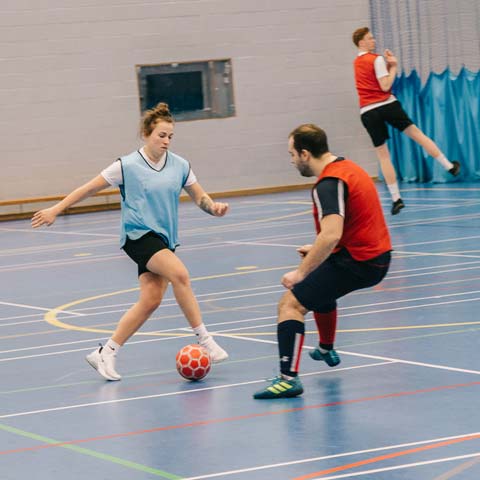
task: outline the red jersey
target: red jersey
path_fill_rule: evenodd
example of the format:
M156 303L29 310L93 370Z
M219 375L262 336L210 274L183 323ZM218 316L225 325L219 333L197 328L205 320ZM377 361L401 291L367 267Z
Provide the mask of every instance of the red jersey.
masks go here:
M358 261L366 261L392 250L391 241L376 188L373 181L363 169L351 160L346 159L335 161L327 165L317 180L312 190L313 212L317 234L320 233L321 209L321 198L318 198L317 185L325 178L336 178L342 180L347 187L348 194L345 205L343 234L334 251L336 252L343 248L347 249L351 256Z
M355 82L359 98L360 107L363 107L373 103L381 102L387 100L391 94L391 90L384 92L381 88L375 73L374 62L379 55L372 53L367 53L357 56L354 62L354 68Z

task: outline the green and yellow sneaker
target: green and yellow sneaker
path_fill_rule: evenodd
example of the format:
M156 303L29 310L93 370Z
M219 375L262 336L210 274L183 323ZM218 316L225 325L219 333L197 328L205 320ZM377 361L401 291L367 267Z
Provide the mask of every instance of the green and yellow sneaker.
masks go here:
M264 389L257 391L253 396L254 399L263 399L286 398L295 397L303 393L303 387L299 377L295 377L287 380L280 375L272 379L272 383Z

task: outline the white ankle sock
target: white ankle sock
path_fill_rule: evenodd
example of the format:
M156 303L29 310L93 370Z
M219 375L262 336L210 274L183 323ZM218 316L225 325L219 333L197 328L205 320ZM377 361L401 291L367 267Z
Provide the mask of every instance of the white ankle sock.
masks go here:
M192 329L198 338L199 342L200 341L207 339L210 336L204 324L203 323L198 326Z
M399 190L398 183L396 182L392 184L387 184L387 187L391 195L392 199L393 203L394 202L401 198Z
M439 156L435 157L435 160L439 162L443 167L446 170L450 170L453 166L453 164L447 159L443 153L442 152Z
M121 346L110 338L106 343L102 351L102 353L108 355L112 354L117 354Z

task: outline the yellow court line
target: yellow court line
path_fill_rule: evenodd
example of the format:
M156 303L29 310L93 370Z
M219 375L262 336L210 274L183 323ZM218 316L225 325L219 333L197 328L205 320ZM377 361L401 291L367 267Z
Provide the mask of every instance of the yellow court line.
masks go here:
M58 328L74 331L79 331L93 333L113 333L113 330L100 329L89 327L84 327L68 324L57 319L58 313L83 303L126 293L138 291L140 287L133 287L133 288L116 291L76 300L60 306L48 311L44 317L46 322ZM388 327L384 327L364 329L358 329L338 330L338 332L348 333L355 332L381 331L432 328L479 324L480 322L464 322L460 323L429 325ZM238 271L222 274L218 274L192 278L191 281L197 281L224 278L281 270L286 270L298 267L296 265L291 265L261 269L242 271ZM405 290L427 286L437 285L451 282L438 282L440 283L384 288L382 289L386 291ZM159 333L137 332L136 335L155 336L163 336L168 335L165 333ZM260 332L254 335L271 335L269 334Z
M58 320L57 315L63 311L83 303L126 293L129 293L140 290L138 286L130 289L120 290L116 291L76 300L55 308L47 312L44 317L46 322L56 327L68 330L95 333L111 333L114 331L103 330L92 328L73 325ZM296 265L289 265L291 266L275 267L264 269L260 269L249 271L241 271L193 278L191 281L196 281L223 278L258 273L296 268ZM148 335L150 334L139 332L140 335Z

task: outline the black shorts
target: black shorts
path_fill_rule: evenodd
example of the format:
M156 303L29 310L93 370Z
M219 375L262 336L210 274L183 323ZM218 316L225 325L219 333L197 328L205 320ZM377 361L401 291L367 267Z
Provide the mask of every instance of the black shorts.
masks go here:
M336 308L336 300L350 292L376 285L384 278L389 268L391 257L390 252L386 252L372 259L365 261L358 261L352 258L347 249L343 249L331 255L316 269L312 272L302 281L295 285L291 291L300 303L309 310L320 313L328 313Z
M136 240L130 240L127 235L127 239L123 247L122 247L125 252L138 266L138 276L149 271L146 266L151 257L156 253L164 249L169 249L166 240L161 236L151 231Z
M369 135L375 147L383 145L389 137L387 123L401 132L411 125L414 124L402 107L399 101L396 101L391 103L375 108L366 112L361 115L361 120Z

